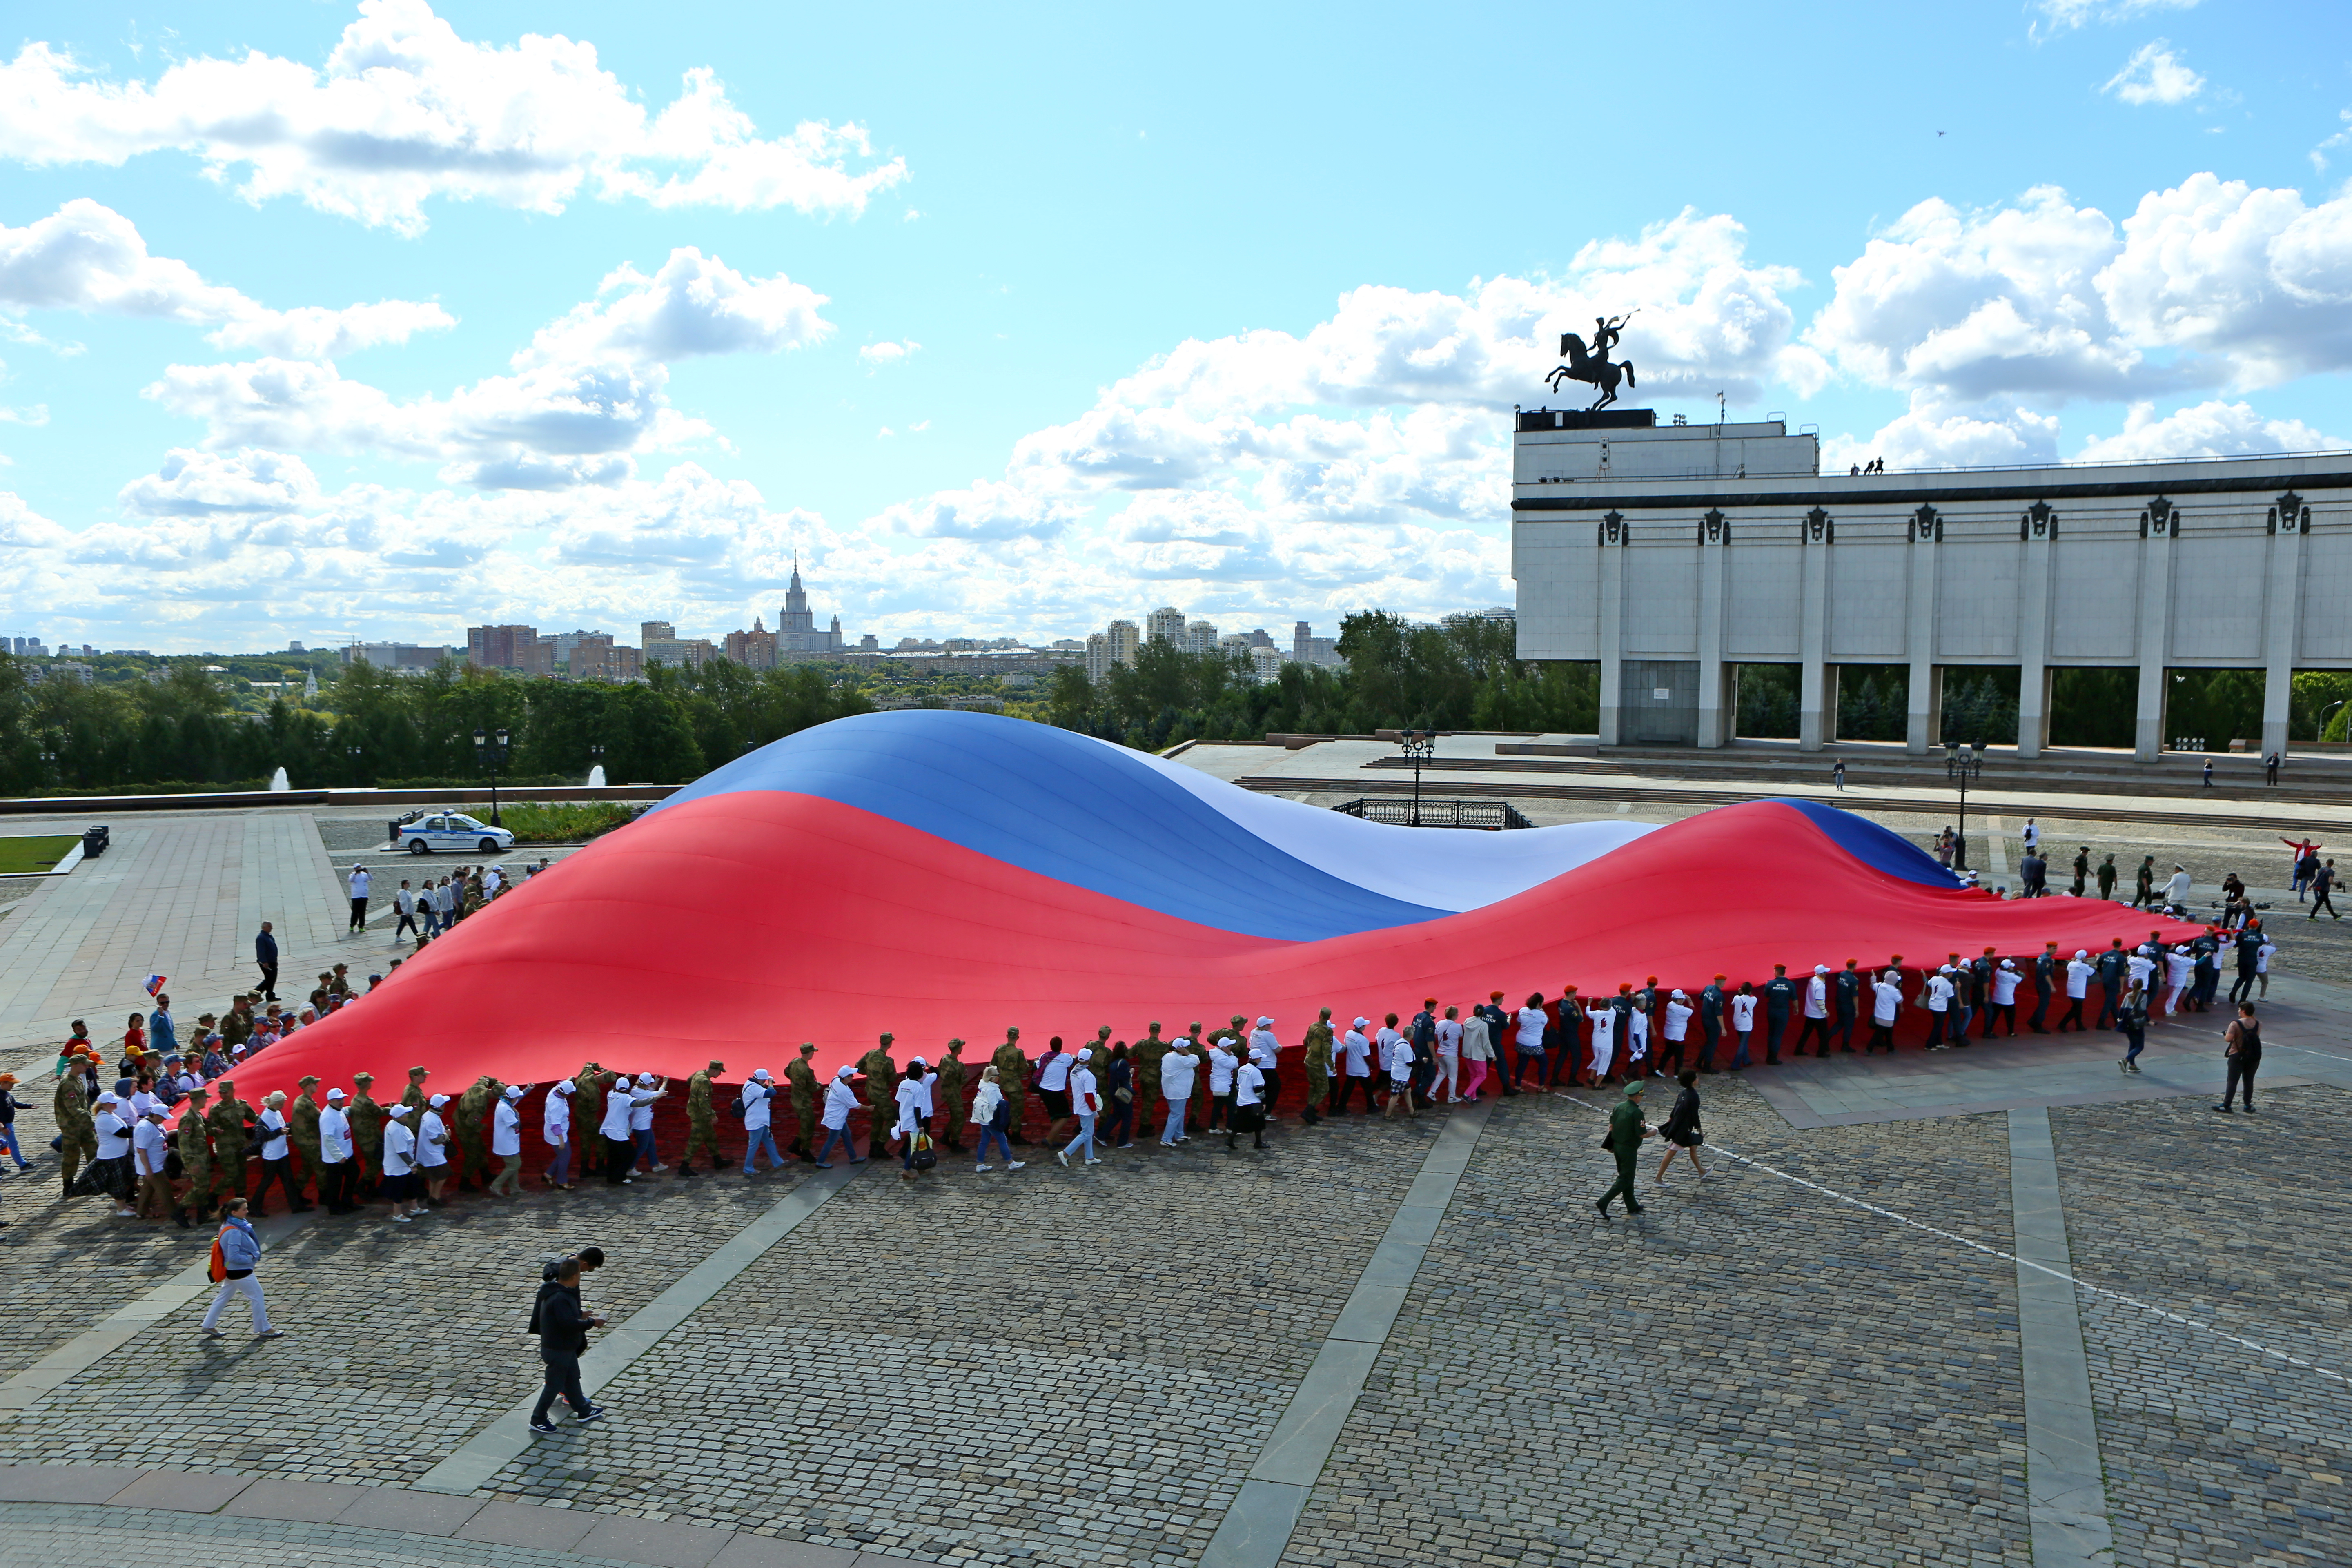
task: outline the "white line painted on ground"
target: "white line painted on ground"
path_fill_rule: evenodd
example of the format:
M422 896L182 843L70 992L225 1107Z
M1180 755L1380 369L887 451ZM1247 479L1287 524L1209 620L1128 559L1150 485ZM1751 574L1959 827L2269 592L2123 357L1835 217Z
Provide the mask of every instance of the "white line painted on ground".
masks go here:
M1708 1153L1718 1154L1852 1206L2022 1268L2036 1269L2066 1281L2077 1289L2190 1329L2205 1332L2264 1357L2276 1359L2350 1388L2352 1377L2310 1360L2297 1356L2116 1290L2091 1283L2066 1270L2053 1268L1969 1237L1929 1225L1740 1153L1711 1141L1703 1146ZM1564 1099L1605 1116L1604 1109L1571 1094Z

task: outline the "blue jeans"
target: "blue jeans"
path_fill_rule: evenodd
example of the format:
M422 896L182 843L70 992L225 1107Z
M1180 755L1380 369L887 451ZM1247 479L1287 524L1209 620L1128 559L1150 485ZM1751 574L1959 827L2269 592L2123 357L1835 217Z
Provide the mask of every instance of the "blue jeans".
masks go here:
M824 1139L819 1152L816 1163L823 1165L827 1162L836 1143L851 1156L851 1163L864 1163L864 1157L856 1154L855 1146L847 1128L826 1128Z
M1092 1161L1097 1158L1094 1143L1096 1115L1092 1113L1078 1113L1076 1117L1079 1126L1078 1132L1062 1152L1065 1155L1078 1152L1083 1146L1087 1160Z
M1168 1115L1161 1141L1163 1144L1172 1144L1185 1134L1185 1118L1188 1097L1179 1097L1166 1100Z
M982 1125L981 1131L976 1159L976 1164L987 1164L990 1145L992 1139L998 1148L1001 1157L1008 1166L1013 1163L1010 1145L1004 1132L992 1126Z
M2125 1026L2121 1029L2126 1036L2128 1047L2125 1061L2133 1061L2145 1048L2145 1029Z
M12 1122L0 1126L0 1147L5 1147L7 1152L15 1161L20 1170L30 1169L29 1163L24 1159L19 1146L16 1128Z
M572 1148L568 1139L555 1145L551 1163L547 1172L547 1180L551 1185L563 1185L569 1184L572 1155Z
M749 1132L749 1139L743 1169L745 1175L753 1174L756 1156L764 1150L771 1169L781 1168L782 1162L771 1125L760 1127Z
M653 1130L649 1127L635 1131L633 1136L639 1156L649 1170L659 1164Z

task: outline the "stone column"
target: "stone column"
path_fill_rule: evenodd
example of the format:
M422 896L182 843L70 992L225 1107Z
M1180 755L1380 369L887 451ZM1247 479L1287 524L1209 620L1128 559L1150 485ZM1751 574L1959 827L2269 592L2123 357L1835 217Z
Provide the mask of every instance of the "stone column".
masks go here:
M2167 690L2166 663L2169 651L2169 619L2174 543L2182 521L2180 510L2160 495L2143 512L2140 527L2145 549L2141 563L2137 647L2139 674L2136 718L2135 756L2144 762L2159 761L2168 738L2164 734Z
M1622 616L1623 574L1622 547L1628 531L1622 515L1612 510L1601 521L1598 571L1599 679L1598 743L1603 746L1619 745L1619 717L1622 680Z
M2017 753L2021 759L2037 758L2047 744L2050 682L2047 664L2055 569L2054 542L2059 517L2045 502L2038 500L2021 519L2020 673Z
M1830 682L1826 679L1826 613L1831 546L1834 536L1833 521L1817 505L1800 521L1801 637L1800 751L1820 752L1832 728L1825 704Z
M1723 657L1727 522L1719 510L1709 510L1699 524L1699 570L1696 647L1698 664L1698 703L1697 746L1713 749L1725 745L1731 732L1728 686Z
M2265 683L2262 740L2263 756L2286 753L2292 676L2299 638L2300 585L2309 525L2309 507L2291 490L2270 510L2270 558L2264 609Z
M1907 599L1908 656L1906 752L1922 755L1939 742L1940 689L1934 659L1937 600L1937 546L1942 535L1942 521L1932 507L1923 504L1911 520L1907 532L1910 547Z

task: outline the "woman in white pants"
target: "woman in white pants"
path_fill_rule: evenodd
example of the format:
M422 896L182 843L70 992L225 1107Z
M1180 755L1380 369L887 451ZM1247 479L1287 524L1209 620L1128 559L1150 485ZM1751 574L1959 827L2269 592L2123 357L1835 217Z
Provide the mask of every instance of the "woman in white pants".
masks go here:
M247 1215L247 1199L238 1195L226 1201L222 1207L222 1222L217 1240L223 1258L225 1275L215 1297L201 1323L200 1333L206 1338L221 1338L218 1321L232 1297L242 1297L247 1303L255 1338L280 1338L283 1332L270 1325L256 1270L262 1249Z
M1615 1009L1606 1001L1597 1001L1587 1008L1587 1015L1592 1024L1591 1080L1595 1085L1604 1082L1610 1076L1614 1052Z

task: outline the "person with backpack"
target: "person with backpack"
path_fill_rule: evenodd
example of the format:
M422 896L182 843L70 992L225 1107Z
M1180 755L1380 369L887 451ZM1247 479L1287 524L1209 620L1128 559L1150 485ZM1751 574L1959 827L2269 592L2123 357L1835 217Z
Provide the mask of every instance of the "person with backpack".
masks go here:
M208 1274L220 1287L198 1330L203 1338L222 1338L217 1323L232 1296L243 1298L247 1303L255 1339L282 1338L283 1332L270 1323L256 1271L262 1248L247 1215L247 1200L242 1196L230 1197L221 1207L221 1226L214 1243Z
M773 1103L776 1093L769 1069L756 1069L745 1082L733 1106L743 1122L748 1142L742 1173L747 1178L755 1173L757 1156L764 1149L771 1172L781 1167L782 1161L774 1140L772 1129Z
M591 1404L581 1384L580 1357L586 1350L589 1329L604 1326L605 1319L585 1312L580 1300L581 1258L565 1257L555 1267L555 1278L541 1281L528 1330L540 1339L544 1374L542 1393L530 1416L530 1428L538 1435L558 1431L551 1418L553 1404L560 1395L570 1406L577 1422L583 1424L603 1418L605 1411Z
M1008 1173L1024 1168L1024 1163L1012 1159L1008 1136L1010 1118L1009 1103L1001 1086L999 1068L992 1064L984 1068L971 1108L970 1123L979 1129L976 1173L986 1173L992 1168L987 1162L991 1141L995 1142Z
M902 1182L912 1182L920 1171L936 1166L936 1152L932 1150L927 1128L933 1110L933 1094L929 1079L929 1066L924 1058L912 1057L894 1095L897 1114L892 1136L901 1143Z

